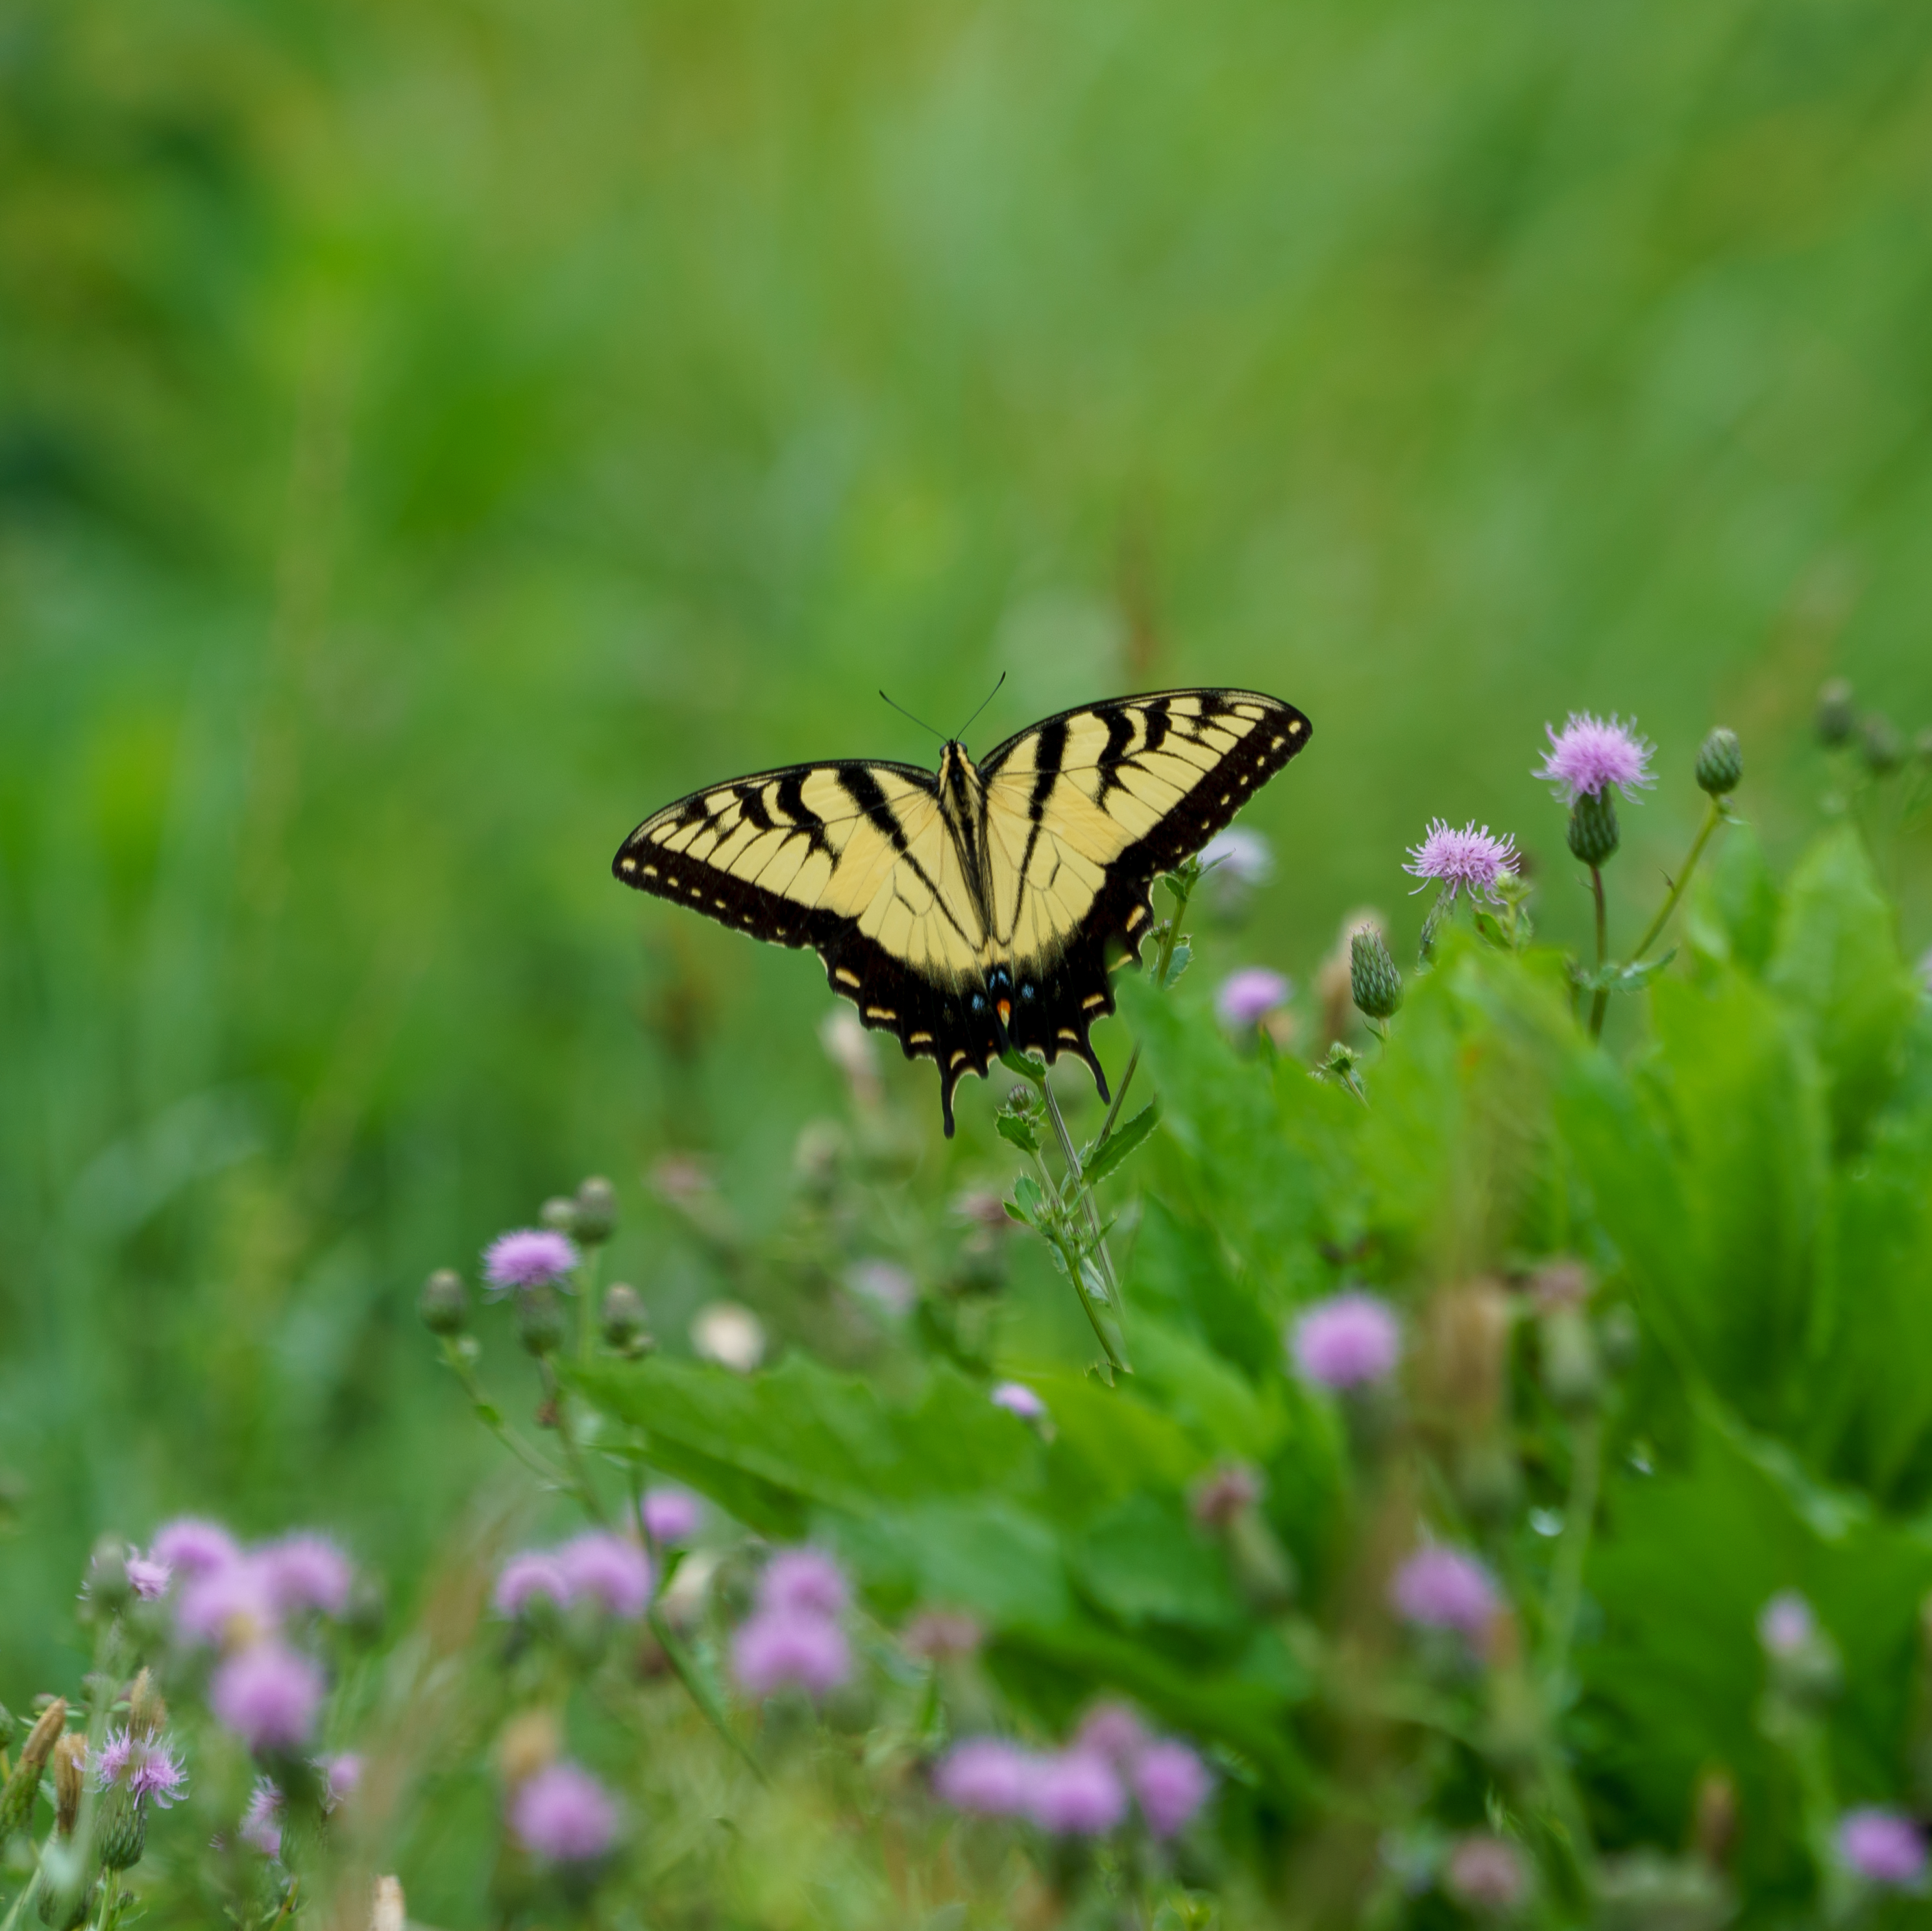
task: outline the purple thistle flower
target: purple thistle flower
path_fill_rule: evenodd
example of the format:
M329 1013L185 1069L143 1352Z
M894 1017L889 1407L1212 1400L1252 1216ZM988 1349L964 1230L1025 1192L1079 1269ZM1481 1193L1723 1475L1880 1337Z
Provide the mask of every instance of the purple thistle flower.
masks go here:
M989 1816L1017 1816L1028 1810L1039 1762L1031 1753L999 1738L980 1737L962 1741L949 1750L934 1768L934 1789L941 1800L957 1809Z
M898 1318L907 1314L918 1298L917 1282L908 1270L888 1260L874 1257L854 1263L846 1275L846 1285L856 1297L890 1317Z
M137 1801L152 1801L158 1809L168 1809L186 1794L186 1774L172 1749L158 1740L136 1735L128 1727L110 1730L92 1765L94 1786L100 1790L123 1784Z
M604 1857L616 1840L618 1820L615 1803L604 1787L582 1767L566 1760L552 1763L529 1777L514 1792L509 1804L509 1822L514 1834L531 1855L544 1862L556 1864L585 1863Z
M820 1615L768 1609L759 1611L741 1625L733 1636L733 1670L741 1686L754 1697L764 1699L788 1686L799 1687L817 1700L846 1681L852 1667L849 1645L838 1624Z
M1851 1870L1871 1883L1900 1888L1916 1888L1924 1876L1928 1852L1924 1837L1916 1823L1903 1813L1887 1808L1873 1807L1854 1809L1840 1818L1835 1838L1840 1856Z
M1555 785L1564 802L1573 805L1581 795L1598 795L1608 786L1615 785L1628 799L1636 789L1655 783L1647 766L1655 746L1635 734L1635 719L1625 726L1613 713L1606 722L1589 713L1572 712L1561 733L1545 725L1551 746L1541 769L1533 775Z
M175 1615L178 1630L190 1640L238 1647L260 1640L279 1627L280 1614L265 1567L255 1556L238 1553L223 1566L193 1573L179 1594Z
M1196 1751L1175 1740L1165 1740L1150 1744L1132 1763L1128 1773L1136 1801L1150 1831L1158 1838L1172 1837L1184 1828L1206 1802L1213 1789L1210 1774Z
M320 1759L318 1766L322 1774L325 1787L324 1810L332 1813L353 1795L361 1783L364 1768L363 1758L357 1753L340 1753Z
M1048 1412L1044 1400L1032 1389L1017 1381L1006 1381L997 1384L990 1391L988 1397L992 1404L1028 1422L1044 1420Z
M1292 994L1291 982L1282 975L1265 967L1253 967L1238 970L1222 981L1216 994L1216 1010L1221 1023L1232 1031L1246 1032L1256 1027L1272 1012L1286 1005Z
M556 1551L555 1561L572 1601L593 1600L612 1616L628 1619L643 1615L650 1603L653 1576L648 1557L638 1544L616 1534L594 1531L572 1539Z
M199 1517L180 1517L169 1522L154 1533L148 1557L188 1577L200 1576L227 1567L238 1559L241 1552L233 1537L219 1525Z
M920 1612L908 1625L901 1636L902 1646L908 1654L932 1662L974 1654L983 1644L986 1633L977 1619L967 1612L943 1609L928 1609Z
M1508 1912L1522 1900L1528 1887L1528 1873L1520 1852L1508 1840L1486 1834L1471 1834L1458 1840L1450 1851L1444 1875L1445 1886L1453 1897L1473 1909L1497 1913Z
M1378 1296L1359 1290L1348 1290L1326 1298L1305 1309L1295 1323L1292 1342L1298 1366L1304 1378L1324 1387L1341 1390L1385 1379L1394 1370L1400 1355L1401 1337L1398 1321L1390 1305Z
M327 1539L314 1534L300 1534L287 1536L252 1553L251 1560L259 1564L268 1595L284 1615L314 1609L338 1617L347 1606L353 1579L352 1567L340 1550Z
M1391 1585L1390 1600L1399 1613L1411 1623L1423 1627L1453 1629L1473 1639L1480 1637L1498 1604L1498 1592L1488 1570L1472 1557L1450 1547L1435 1546L1418 1550L1400 1568Z
M666 1486L651 1488L644 1493L640 1513L644 1531L654 1543L667 1546L682 1545L694 1538L701 1524L701 1509L697 1498L682 1488Z
M850 1587L838 1564L823 1551L806 1546L779 1550L767 1564L758 1584L758 1599L760 1610L778 1615L813 1615L831 1619L842 1615L850 1604Z
M1274 864L1271 847L1262 833L1244 826L1232 826L1217 834L1203 847L1198 856L1204 867L1238 886L1252 887L1265 884L1274 876Z
M1124 1770L1150 1745L1153 1738L1137 1713L1126 1703L1108 1700L1096 1704L1084 1717L1076 1733L1072 1748L1096 1754Z
M264 1777L256 1783L251 1792L238 1834L243 1840L268 1858L279 1858L281 1846L281 1834L278 1820L284 1804L284 1795L272 1781Z
M1512 836L1492 837L1486 824L1478 831L1473 820L1459 831L1438 817L1429 822L1424 841L1410 850L1410 861L1402 869L1424 882L1414 889L1419 892L1432 879L1445 887L1444 898L1452 901L1460 890L1496 901L1500 878L1516 869L1518 861Z
M493 1597L493 1605L499 1614L512 1620L523 1615L534 1597L544 1595L560 1608L570 1600L572 1587L555 1557L546 1551L524 1551L509 1558L500 1573Z
M130 1549L124 1561L124 1571L130 1588L138 1599L146 1603L158 1600L166 1594L172 1580L172 1570L168 1564Z
M1207 1528L1226 1528L1258 1501L1263 1492L1263 1483L1258 1471L1244 1463L1224 1462L1195 1490L1190 1505L1196 1521Z
M258 1642L225 1659L214 1671L208 1687L208 1705L222 1725L257 1750L294 1749L306 1741L312 1730L326 1687L321 1669L312 1660L274 1641Z
M568 1277L579 1265L580 1256L575 1244L566 1235L550 1229L525 1229L505 1234L489 1246L483 1257L487 1291L493 1299L514 1289L550 1285L568 1285Z
M1096 1752L1076 1748L1040 1759L1033 1777L1028 1801L1028 1814L1040 1828L1054 1835L1100 1837L1116 1828L1124 1819L1130 1804L1126 1790L1113 1766Z
M1816 1634L1816 1620L1808 1601L1796 1591L1782 1591L1766 1601L1756 1621L1759 1639L1767 1654L1775 1657L1789 1658L1810 1645Z

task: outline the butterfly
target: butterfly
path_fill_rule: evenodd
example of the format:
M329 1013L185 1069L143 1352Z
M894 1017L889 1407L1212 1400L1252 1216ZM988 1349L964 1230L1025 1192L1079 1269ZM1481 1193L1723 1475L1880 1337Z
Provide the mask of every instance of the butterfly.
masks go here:
M616 879L765 940L818 952L833 992L855 1003L866 1026L894 1033L908 1057L931 1057L939 1069L945 1133L954 1133L953 1091L968 1072L982 1076L1005 1048L1080 1058L1107 1099L1106 1075L1089 1042L1094 1021L1114 1011L1109 955L1137 956L1153 924L1152 881L1198 850L1309 741L1310 721L1292 705L1252 691L1201 688L1114 699L1064 712L1015 734L975 764L958 739L945 742L936 773L910 764L859 760L792 766L710 786L657 811L625 839L612 864Z

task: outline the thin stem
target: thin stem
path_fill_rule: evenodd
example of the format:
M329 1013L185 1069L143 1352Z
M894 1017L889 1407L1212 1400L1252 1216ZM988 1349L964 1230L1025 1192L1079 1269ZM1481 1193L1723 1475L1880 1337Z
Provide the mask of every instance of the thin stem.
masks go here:
M483 1390L468 1362L464 1358L453 1339L446 1339L443 1343L443 1359L462 1384L477 1416L506 1447L550 1487L566 1488L570 1486L568 1477L526 1444L508 1425Z
M1687 889L1706 845L1725 814L1720 799L1713 797L1678 876L1659 911L1630 955L1630 964L1638 963L1661 934Z
M1042 1078L1042 1090L1047 1111L1060 1147L1072 1189L1082 1209L1106 1285L1118 1315L1120 1311L1119 1290L1091 1190L1087 1186L1078 1153L1065 1123L1048 1079Z
M301 1879L298 1876L291 1878L280 1908L270 1924L268 1931L276 1931L288 1921L296 1903L301 1885Z
M1607 964L1606 908L1600 868L1594 864L1590 868L1594 902L1597 967L1600 976ZM1600 1039L1608 1003L1608 988L1600 985L1594 995L1589 1021L1589 1035L1593 1042Z
M1054 1224L1042 1228L1042 1233L1055 1248L1102 1348L1108 1368L1113 1372L1132 1372L1130 1368L1110 1338L1082 1273L1078 1243L1068 1243ZM1064 1216L1064 1208L1054 1183L1042 1156L1036 1151L1033 1156L1043 1194L1054 1204L1057 1216Z
M36 1867L28 1876L27 1882L12 1905L4 1921L0 1923L0 1931L14 1931L26 1906L38 1897L43 1880L43 1871L38 1861L39 1851L36 1849Z
M558 1384L554 1367L548 1359L539 1358L539 1368L546 1397L571 1474L571 1482L587 1512L600 1526L608 1526L608 1514L591 1481L588 1469L571 1426L566 1399Z
M1180 925L1191 898L1193 882L1184 874L1176 874L1180 885L1174 911L1161 930L1152 976L1156 988L1164 989L1180 936ZM1112 1132L1142 1057L1142 1045L1136 1041L1095 1142L1096 1149L1105 1143Z
M580 1303L578 1326L578 1351L580 1361L587 1366L594 1358L597 1327L598 1294L601 1273L602 1246L590 1247L581 1264L577 1283Z
M744 1762L763 1785L769 1783L764 1771L746 1743L734 1730L709 1684L671 1627L659 1606L653 1604L647 1615L648 1624L685 1689L722 1739Z
M1581 1595L1583 1573L1592 1532L1600 1477L1603 1429L1600 1418L1593 1414L1576 1423L1570 1483L1562 1535L1553 1564L1545 1665L1546 1679L1554 1690L1566 1671Z

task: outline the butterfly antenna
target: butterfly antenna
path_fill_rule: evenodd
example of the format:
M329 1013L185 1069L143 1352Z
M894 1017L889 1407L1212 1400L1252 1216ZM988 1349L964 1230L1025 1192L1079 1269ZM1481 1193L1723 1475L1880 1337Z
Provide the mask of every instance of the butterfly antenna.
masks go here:
M881 688L878 694L889 706L944 742L944 735L891 698Z
M956 736L963 740L966 732L998 694L1006 680L1007 673L1002 671L992 690L968 719Z

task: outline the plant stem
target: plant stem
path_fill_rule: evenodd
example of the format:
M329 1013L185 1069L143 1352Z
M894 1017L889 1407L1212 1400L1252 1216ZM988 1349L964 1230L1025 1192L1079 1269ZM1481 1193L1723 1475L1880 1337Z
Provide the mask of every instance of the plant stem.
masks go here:
M1192 879L1184 874L1175 874L1178 887L1174 911L1161 930L1152 976L1156 988L1164 989L1180 935L1180 922L1184 918L1193 889ZM1136 1041L1095 1142L1096 1150L1110 1137L1141 1059L1142 1047Z
M1600 1477L1603 1429L1601 1418L1592 1414L1576 1425L1570 1490L1563 1529L1552 1572L1545 1664L1546 1681L1553 1692L1567 1670L1581 1594L1583 1573L1592 1536Z
M43 1873L37 1861L36 1867L28 1876L27 1882L12 1905L3 1923L0 1923L0 1931L14 1931L26 1906L38 1897L43 1882Z
M554 1367L548 1359L539 1359L539 1369L546 1396L571 1473L571 1482L587 1512L600 1526L608 1526L608 1515L590 1479L589 1470L571 1428L566 1398L558 1382Z
M566 1489L570 1486L568 1477L526 1444L506 1423L494 1404L487 1397L468 1362L462 1356L453 1339L446 1339L442 1345L444 1362L458 1377L478 1417L507 1449L549 1486Z
M1079 1158L1048 1079L1042 1078L1042 1093L1060 1148L1073 1195L1082 1207L1104 1282L1118 1316L1120 1311L1118 1287L1100 1223L1097 1206L1086 1183Z
M578 1325L578 1351L580 1361L587 1366L594 1357L598 1311L597 1306L602 1250L601 1246L590 1248L581 1264L577 1283L580 1307Z
M761 1784L769 1783L764 1771L743 1740L733 1729L722 1706L658 1605L653 1604L647 1615L648 1624L686 1690L721 1738L744 1762Z
M1725 814L1721 802L1715 797L1710 799L1706 815L1678 875L1658 913L1630 955L1630 964L1638 963L1662 932L1689 884L1706 844Z
M1590 868L1594 902L1597 968L1600 976L1607 964L1606 910L1600 868L1594 864ZM1593 1042L1600 1039L1606 1015L1609 997L1607 988L1600 985L1594 994L1589 1021L1589 1036Z

